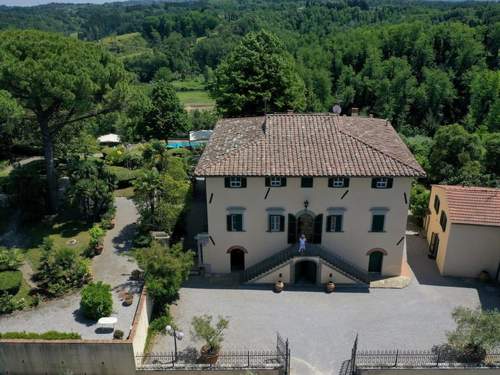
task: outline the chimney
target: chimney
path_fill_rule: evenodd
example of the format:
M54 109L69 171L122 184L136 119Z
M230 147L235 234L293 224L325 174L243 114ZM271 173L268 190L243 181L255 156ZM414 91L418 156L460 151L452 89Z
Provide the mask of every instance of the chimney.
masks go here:
M354 117L359 115L359 108L353 107L351 110L351 116L353 116Z

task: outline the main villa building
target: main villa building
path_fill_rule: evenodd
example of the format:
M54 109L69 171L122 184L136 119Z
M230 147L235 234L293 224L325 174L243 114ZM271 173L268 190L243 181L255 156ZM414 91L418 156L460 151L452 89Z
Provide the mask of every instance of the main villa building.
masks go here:
M287 283L323 283L331 280L337 283L367 283L374 276L391 276L400 275L405 255L405 233L412 178L425 175L423 170L388 121L369 117L353 116L349 117L330 114L299 114L269 114L261 117L223 119L219 121L194 173L199 178L205 178L208 231L197 236L200 261L210 274L238 272L243 282L258 283L273 283L280 279ZM302 235L306 242L305 249L299 253L299 240Z

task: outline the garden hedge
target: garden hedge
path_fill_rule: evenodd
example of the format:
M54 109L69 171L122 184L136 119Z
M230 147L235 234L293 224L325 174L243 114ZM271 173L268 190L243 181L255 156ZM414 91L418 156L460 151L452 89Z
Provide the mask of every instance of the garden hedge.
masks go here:
M19 271L5 271L0 273L0 292L6 292L11 295L16 295L19 290L21 286L22 280L22 273Z
M10 332L0 333L0 339L31 339L52 340L66 340L81 339L81 334L70 332L72 333L53 331L48 331L44 333L24 332Z

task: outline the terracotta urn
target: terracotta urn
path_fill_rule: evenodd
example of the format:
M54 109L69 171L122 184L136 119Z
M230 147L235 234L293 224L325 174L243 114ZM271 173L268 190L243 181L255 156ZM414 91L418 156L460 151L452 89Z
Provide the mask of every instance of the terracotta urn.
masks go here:
M278 280L278 282L277 280L274 286L274 290L276 293L280 293L284 288L284 284L282 280Z
M219 352L217 349L216 351L212 350L211 349L208 345L204 345L201 349L201 353L199 361L204 364L215 364L218 360L219 356Z
M330 281L325 284L325 292L328 293L332 293L335 289L336 286L335 285L333 282L334 281Z

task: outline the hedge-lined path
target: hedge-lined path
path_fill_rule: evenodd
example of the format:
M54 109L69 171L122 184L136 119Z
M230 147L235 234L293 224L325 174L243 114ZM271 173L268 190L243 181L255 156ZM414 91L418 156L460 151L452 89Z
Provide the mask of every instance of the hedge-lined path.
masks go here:
M130 272L137 267L133 258L125 255L130 249L135 230L135 223L138 216L133 202L125 198L117 198L115 203L117 208L115 228L107 232L104 241L104 250L102 254L94 258L92 262L92 272L96 281L100 280L110 284L113 289L113 315L118 317L118 323L115 328L124 331L126 337L129 332L138 301L138 295L134 299L134 303L129 307L122 306L119 296L121 291L131 289L138 292L140 286L129 281ZM40 333L50 330L79 333L85 339L112 339L112 332L99 332L95 323L84 318L79 312L80 292L76 293L43 303L37 308L16 312L11 315L0 315L0 332L19 331L36 332Z

